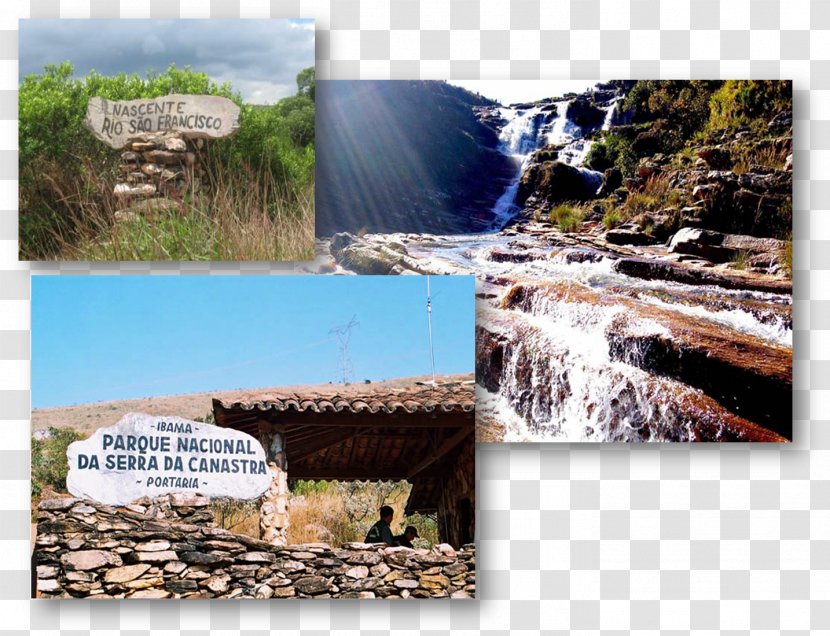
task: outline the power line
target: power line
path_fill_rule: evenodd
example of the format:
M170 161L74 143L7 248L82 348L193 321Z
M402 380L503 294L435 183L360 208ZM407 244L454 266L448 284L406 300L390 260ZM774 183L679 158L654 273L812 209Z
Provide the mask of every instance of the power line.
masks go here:
M346 324L333 327L329 330L329 337L333 335L337 338L339 351L338 370L343 385L349 385L353 370L350 356L349 347L352 329L360 325L356 320L356 316L353 316L351 320Z

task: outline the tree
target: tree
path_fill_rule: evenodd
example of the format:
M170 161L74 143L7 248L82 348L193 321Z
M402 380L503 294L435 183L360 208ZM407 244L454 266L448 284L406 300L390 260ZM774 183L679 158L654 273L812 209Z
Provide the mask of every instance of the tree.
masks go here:
M298 89L298 94L308 96L313 102L315 99L315 71L314 67L309 67L299 72L296 77L296 81Z

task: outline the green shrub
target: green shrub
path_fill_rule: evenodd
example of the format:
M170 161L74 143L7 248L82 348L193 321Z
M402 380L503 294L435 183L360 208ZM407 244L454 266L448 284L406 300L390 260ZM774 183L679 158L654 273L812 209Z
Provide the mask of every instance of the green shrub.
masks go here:
M563 204L551 210L549 217L551 222L557 224L560 230L565 233L572 233L579 229L584 217L583 212L574 206Z
M779 112L792 109L792 100L791 83L774 80L727 80L711 97L708 130L718 130L749 125L756 121L762 124Z
M602 219L604 227L608 230L612 229L620 224L622 220L622 216L617 208L613 208L606 211Z
M739 270L745 270L749 268L750 264L750 252L747 250L737 250L732 260L732 264L734 269Z
M584 162L585 166L593 170L602 172L614 166L616 157L612 157L607 141L599 141L592 144Z
M50 427L42 438L32 436L31 443L32 447L31 458L31 479L32 497L39 497L47 487L59 492L66 492L66 479L68 472L68 463L66 453L68 447L72 442L85 438L81 433L70 428L62 428Z

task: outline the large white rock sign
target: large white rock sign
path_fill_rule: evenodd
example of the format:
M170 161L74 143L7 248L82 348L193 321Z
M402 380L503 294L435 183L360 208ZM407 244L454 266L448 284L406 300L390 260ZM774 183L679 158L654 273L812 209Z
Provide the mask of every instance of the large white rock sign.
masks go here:
M272 479L261 444L253 437L243 432L175 417L129 413L113 426L99 429L88 439L74 442L67 448L68 470L67 485L69 492L75 496L113 505L124 505L143 496L151 497L170 492L198 492L211 497L227 497L239 499L252 499L260 496L269 488Z
M129 141L145 133L173 131L182 133L191 138L221 138L233 134L239 127L239 107L229 99L220 96L171 94L163 97L125 101L112 101L99 97L89 99L85 122L86 127L100 140L117 149L123 148Z

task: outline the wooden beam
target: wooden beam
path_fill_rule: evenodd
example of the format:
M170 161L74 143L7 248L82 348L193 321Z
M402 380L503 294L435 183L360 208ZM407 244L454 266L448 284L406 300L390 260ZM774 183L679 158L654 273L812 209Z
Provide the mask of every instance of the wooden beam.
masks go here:
M360 429L349 429L344 431L340 430L324 435L317 435L312 443L305 445L293 445L287 448L289 462L297 462L337 444L343 444L356 437L361 433Z
M467 429L462 429L444 441L440 446L410 469L407 478L411 479L422 471L436 462L448 453L471 434Z
M408 467L404 464L399 463L393 466L380 468L376 467L344 468L306 466L301 462L294 462L289 471L289 479L354 481L352 480L370 481L393 480L406 480L408 476ZM441 477L441 472L437 470L433 473L430 467L419 473L419 478L432 477Z

